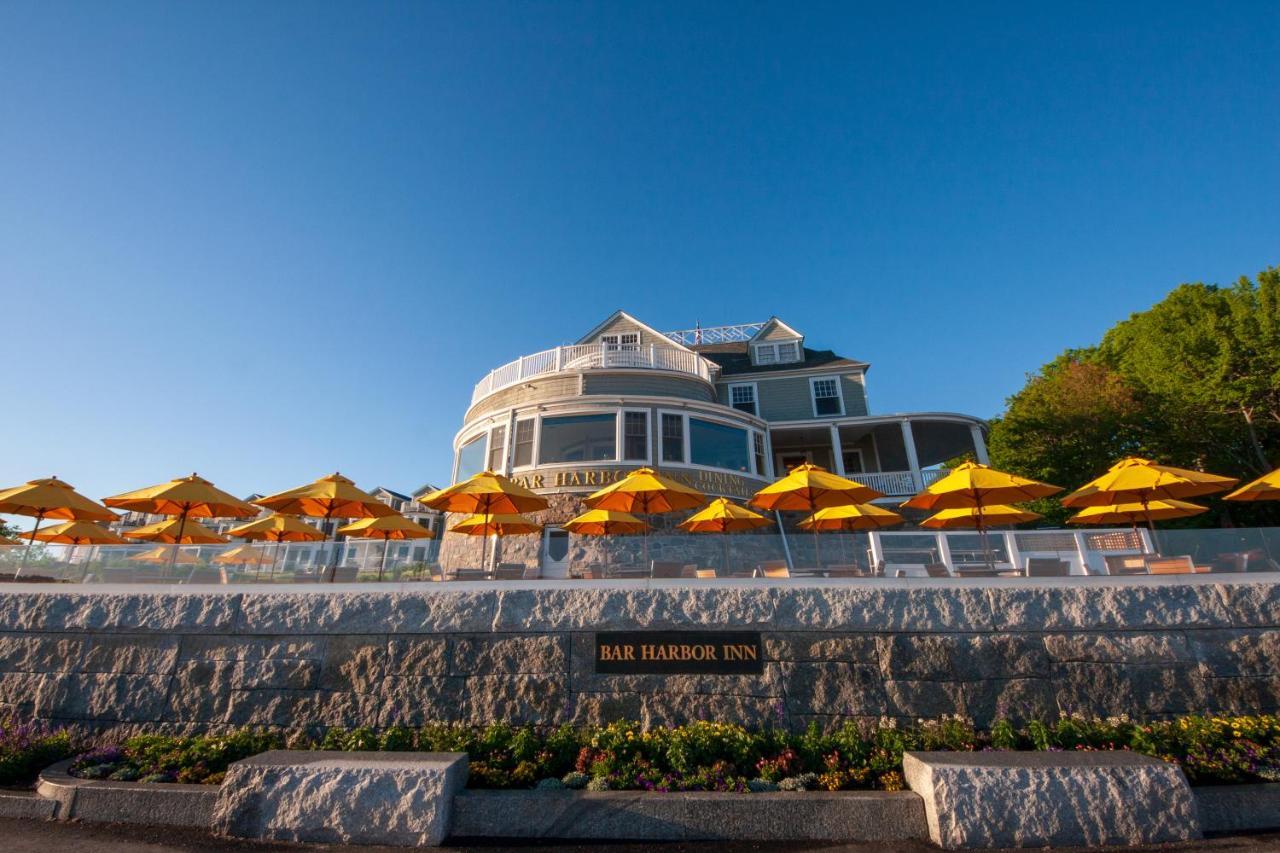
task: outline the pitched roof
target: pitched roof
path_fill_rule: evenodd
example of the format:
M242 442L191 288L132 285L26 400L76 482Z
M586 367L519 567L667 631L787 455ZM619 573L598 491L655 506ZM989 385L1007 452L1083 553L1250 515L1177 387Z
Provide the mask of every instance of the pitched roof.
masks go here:
M763 339L773 328L781 328L795 337L802 340L805 336L781 320L777 316L773 316L761 326L751 338L749 342L754 342L759 339Z
M638 319L624 311L619 309L614 312L590 331L581 337L576 343L583 344L592 342L602 331L619 318L624 318L637 326L646 330L656 337L663 340L672 347L688 350L690 348L679 342L670 338L664 333Z
M807 347L803 348L803 359L797 362L763 365L754 365L751 360L748 341L708 345L694 345L692 349L720 366L722 377L739 374L777 372L822 367L844 367L865 369L869 367L868 363L840 356L829 350L815 350Z
M378 492L384 492L394 498L405 501L410 501L414 499L407 495L395 491L385 487L379 486L373 491Z

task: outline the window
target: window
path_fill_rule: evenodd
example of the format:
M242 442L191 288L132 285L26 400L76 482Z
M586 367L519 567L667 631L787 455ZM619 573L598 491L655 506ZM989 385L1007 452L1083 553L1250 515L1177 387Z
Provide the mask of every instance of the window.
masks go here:
M629 461L642 461L648 459L648 412L626 411L624 414L623 459Z
M539 452L539 464L612 460L616 459L617 421L615 414L550 417L544 417L541 422L541 436Z
M505 468L505 441L506 429L505 425L499 425L493 429L490 436L488 458L488 470L498 472Z
M481 434L464 444L459 451L455 483L464 480L482 471L485 459L485 435Z
M732 408L754 415L758 414L756 399L756 386L752 384L729 385L730 401Z
M745 429L694 418L689 418L690 440L690 457L693 464L744 472L750 470Z
M420 563L425 559L426 551L426 546L415 546L413 549L412 561Z
M843 451L843 463L846 474L860 473L864 472L864 465L861 449L847 449Z
M802 361L799 341L794 340L778 343L763 343L754 347L756 365L767 365Z
M756 474L762 476L766 476L765 443L763 434L756 432L752 432L752 440L754 469Z
M517 421L514 438L514 454L513 467L533 465L534 419Z
M683 416L678 414L669 414L665 413L661 415L662 429L662 444L661 455L662 461L682 463L685 461L684 448L684 439Z
M600 341L606 350L634 351L639 349L639 337L638 333L623 333L619 334L609 334L601 336Z
M814 410L815 416L839 415L843 414L843 408L840 394L838 378L816 378L811 380Z

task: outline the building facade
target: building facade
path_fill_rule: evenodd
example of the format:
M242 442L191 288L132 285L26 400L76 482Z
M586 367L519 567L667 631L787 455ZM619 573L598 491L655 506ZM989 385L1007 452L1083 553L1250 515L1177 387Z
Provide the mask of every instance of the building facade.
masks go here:
M477 385L454 446L454 483L486 469L502 473L549 498L551 506L541 519L547 527L540 543L523 539L501 543L506 558L540 565L546 575L562 574L575 557L559 524L581 511L581 498L641 466L650 466L709 494L744 499L794 466L807 461L866 483L897 503L939 477L941 462L966 454L986 463L985 421L969 415L942 412L871 414L867 392L868 363L807 346L804 334L776 317L761 323L661 332L620 310L572 344L529 355L492 370ZM445 543L441 559L467 560L449 551L466 545Z

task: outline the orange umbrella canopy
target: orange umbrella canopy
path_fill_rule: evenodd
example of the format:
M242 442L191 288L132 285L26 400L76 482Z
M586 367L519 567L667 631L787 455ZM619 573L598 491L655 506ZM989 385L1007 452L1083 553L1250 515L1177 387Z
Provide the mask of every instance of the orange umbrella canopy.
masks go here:
M191 518L231 518L252 517L259 513L258 508L216 487L210 482L194 474L149 487L104 498L104 503L108 506L137 512Z
M126 539L94 522L82 521L68 521L34 533L34 538L39 541L57 544L83 545L116 544L132 544ZM30 532L24 534L24 536L31 536Z
M1068 507L1083 507L1130 503L1149 503L1156 500L1177 500L1225 491L1237 483L1238 479L1164 465L1140 457L1129 457L1114 464L1106 473L1061 499L1062 505Z
M546 499L503 476L490 471L484 471L452 486L418 497L419 502L433 509L454 513L483 514L515 514L544 510L548 506Z
M531 534L540 532L543 526L518 514L474 514L449 528L450 532L481 536L496 535L501 536Z
M388 516L394 514L395 510L355 486L353 481L336 472L302 486L255 500L256 504L279 513L317 517L359 518Z
M650 528L647 523L631 514L614 510L592 509L566 522L562 527L575 535L626 535L646 532Z
M365 518L339 528L337 532L351 538L381 539L388 540L429 539L435 536L432 531L398 513L394 515L377 518Z
M227 538L211 530L194 520L173 518L124 532L123 536L134 539L172 544L211 544L228 542Z
M1237 489L1224 497L1225 500L1238 501L1257 501L1280 500L1280 469L1277 469Z
M902 524L904 520L902 516L890 510L879 507L873 504L855 504L844 506L824 508L808 516L799 523L799 527L806 530L835 531L854 531L876 529Z
M978 527L979 516L977 507L959 507L941 510L920 523L922 527L934 529L973 529ZM983 527L1004 526L1032 521L1044 517L1037 513L1006 505L994 504L981 507L981 519Z
M250 545L240 545L229 549L223 553L213 558L211 562L219 564L235 564L261 562L267 557L266 550Z
M1042 498L1061 492L1063 488L993 469L980 463L965 462L901 505L926 510L956 509L1014 503Z
M676 526L689 532L704 533L721 533L738 532L765 527L775 522L753 511L722 497L714 500L709 505Z
M1145 506L1138 502L1086 507L1067 520L1073 524L1113 524L1117 523L1134 524L1140 521L1153 521L1187 517L1207 512L1209 508L1192 503L1174 500L1157 500L1148 502Z
M657 514L697 508L706 502L706 496L699 491L658 473L653 468L643 467L630 472L626 477L588 496L583 502L592 509L612 510L636 514Z
M794 468L784 477L757 492L750 501L751 505L762 509L780 511L812 511L822 508L865 503L885 495L863 484L832 473L821 467L810 463L804 463Z
M324 538L324 533L317 528L307 524L295 516L275 513L270 515L227 530L228 535L242 539L277 542L318 541Z
M161 545L127 558L134 561L159 563L172 562L183 564L194 564L200 562L197 556L177 549Z
M25 484L0 491L0 514L15 514L47 519L98 521L114 521L118 517L107 508L78 493L68 484L54 477L29 481Z

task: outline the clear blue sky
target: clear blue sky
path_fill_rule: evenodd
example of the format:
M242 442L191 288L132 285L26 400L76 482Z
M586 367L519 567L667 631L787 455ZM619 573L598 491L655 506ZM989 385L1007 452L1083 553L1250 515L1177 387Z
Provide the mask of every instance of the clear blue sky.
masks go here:
M810 344L869 361L873 410L941 409L992 416L1030 370L1188 280L1227 281L1280 261L1280 63L1280 14L1273 3L936 4L696 3L70 3L8 1L0 6L0 285L5 388L0 434L0 486L56 472L95 498L196 470L234 492L275 491L340 468L363 485L409 489L448 477L451 444L474 382L493 365L575 338L619 306L662 328L753 321L776 313L807 333Z

